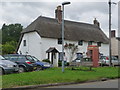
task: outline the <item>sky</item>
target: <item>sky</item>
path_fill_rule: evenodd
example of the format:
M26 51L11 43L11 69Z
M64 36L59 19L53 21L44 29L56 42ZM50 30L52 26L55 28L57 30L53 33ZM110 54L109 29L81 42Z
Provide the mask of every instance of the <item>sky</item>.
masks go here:
M62 1L63 2L67 0L18 0L17 1L13 0L1 0L0 5L0 29L4 23L7 24L13 24L18 23L22 24L22 26L26 27L32 22L40 16L50 17L51 18L55 18L55 10L58 5L61 5ZM81 22L93 24L94 17L95 19L96 17L100 24L100 26L104 33L108 36L109 34L109 15L108 0L72 0L68 0L66 1L70 1L71 3L70 5L66 5L65 8L65 20L68 20L77 22ZM116 30L117 35L115 36L118 36L118 5L112 4L112 11L112 30ZM114 2L118 3L120 1L118 0L112 0L112 2Z

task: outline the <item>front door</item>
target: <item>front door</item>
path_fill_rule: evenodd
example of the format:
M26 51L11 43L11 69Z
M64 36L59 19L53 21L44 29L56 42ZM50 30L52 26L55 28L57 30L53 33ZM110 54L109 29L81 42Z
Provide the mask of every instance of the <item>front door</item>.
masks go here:
M52 65L53 64L55 59L56 59L56 53L52 52L51 61Z

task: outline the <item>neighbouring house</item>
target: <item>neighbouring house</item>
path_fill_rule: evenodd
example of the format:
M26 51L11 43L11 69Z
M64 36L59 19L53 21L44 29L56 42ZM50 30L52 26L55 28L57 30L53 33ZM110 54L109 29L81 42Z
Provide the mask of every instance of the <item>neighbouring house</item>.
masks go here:
M40 16L28 26L21 32L21 37L19 41L19 44L17 49L17 53L22 54L29 54L35 56L39 59L41 60L45 59L49 59L53 64L56 68L58 65L58 60L60 60L61 56L62 48L61 31L61 25L60 20L57 19ZM82 53L86 53L88 45L98 45L99 47L99 52L103 54L104 55L108 55L109 53L109 40L102 30L100 29L100 25L98 21L95 19L93 22L93 24L84 23L80 22L76 22L65 20L65 27L64 25L65 31L65 36L64 40L65 39L64 43L73 43L78 46L79 49L75 57L73 58L76 58L77 54ZM69 56L67 53L67 60L69 63ZM65 52L66 54L66 51Z
M118 57L120 61L120 36L118 39Z
M116 32L117 31L113 30L111 32L111 52L112 56L116 56L118 59L119 55L119 48L120 50L119 45L120 38L118 37L116 37Z

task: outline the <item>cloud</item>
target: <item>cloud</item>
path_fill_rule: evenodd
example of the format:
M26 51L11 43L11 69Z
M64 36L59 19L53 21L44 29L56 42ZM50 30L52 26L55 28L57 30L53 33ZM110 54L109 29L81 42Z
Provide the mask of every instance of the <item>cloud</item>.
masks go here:
M33 21L39 16L41 15L43 16L50 17L54 18L55 16L55 10L58 4L59 6L62 1L58 2L47 2L41 1L43 2L4 2L0 3L0 6L2 6L2 8L0 8L0 13L2 13L2 17L0 17L0 26L1 28L3 23L9 24L12 23L19 23L23 25L25 27L31 23ZM93 19L96 17L100 23L101 24L101 28L108 34L108 2L79 2L75 1L77 2L71 2L71 4L65 6L65 19L66 19L79 22L91 23L91 24L93 23ZM115 22L119 19L116 16L117 11L117 7L113 5L112 8L112 26L115 30L117 27L117 22Z

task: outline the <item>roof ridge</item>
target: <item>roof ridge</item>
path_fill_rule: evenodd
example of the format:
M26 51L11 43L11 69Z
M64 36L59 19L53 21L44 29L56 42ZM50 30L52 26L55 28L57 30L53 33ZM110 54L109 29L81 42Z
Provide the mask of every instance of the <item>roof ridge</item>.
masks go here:
M63 20L66 22L70 23L71 21L71 23L84 24L94 26L95 28L99 28L100 29L99 27L93 24L89 23L81 22L69 20ZM54 18L42 16L37 17L40 18L44 18L53 20L57 20Z

